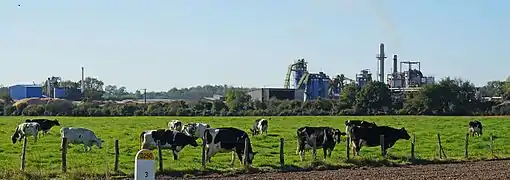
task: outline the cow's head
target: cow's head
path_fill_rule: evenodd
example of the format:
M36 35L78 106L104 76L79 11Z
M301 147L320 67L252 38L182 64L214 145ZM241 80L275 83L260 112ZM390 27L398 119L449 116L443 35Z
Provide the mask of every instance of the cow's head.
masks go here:
M400 130L401 134L400 138L403 139L409 140L410 138L410 136L405 128L401 128Z
M333 129L333 137L336 143L340 143L341 141L341 137L342 135L346 135L346 133L342 133L339 129Z
M102 148L102 143L105 141L101 139L99 137L95 142L96 146L100 148L101 150Z
M195 138L195 139L198 138L194 136L196 136L197 129L196 124L186 124L183 128L182 132L189 136L191 136Z
M191 136L184 134L185 139L186 137L185 142L187 143L194 147L195 147L199 146L197 142L196 143L196 139L192 136Z
M254 157L257 153L258 152L253 152L250 150L249 154L248 152L248 157L247 161L248 165L251 165L253 163Z
M12 142L14 145L17 141L19 137L19 135L16 131L11 137Z
M58 120L54 119L56 120L49 120L50 124L53 126L60 126L60 122L59 124Z

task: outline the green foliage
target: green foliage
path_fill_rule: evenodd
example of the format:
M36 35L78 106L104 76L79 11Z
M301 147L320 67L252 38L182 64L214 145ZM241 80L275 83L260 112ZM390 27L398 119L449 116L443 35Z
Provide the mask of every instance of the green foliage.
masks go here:
M339 100L330 100L320 99L304 102L293 100L277 100L273 98L265 102L251 100L246 89L223 86L208 86L180 89L173 89L165 93L161 92L151 95L168 97L176 91L183 100L177 100L170 102L160 102L144 104L136 103L116 103L102 100L120 100L128 98L140 98L141 94L139 91L132 93L127 92L125 87L113 85L108 85L103 88L103 82L94 78L85 78L85 101L73 104L67 103L53 103L41 105L23 105L11 109L11 102L7 95L0 105L4 111L1 115L42 115L53 116L58 115L87 116L216 116L284 116L311 115L315 116L324 115L468 115L510 115L510 105L505 101L488 101L482 98L481 93L504 96L503 100L510 100L510 81L492 81L478 91L472 83L458 79L444 78L437 84L423 86L420 90L413 92L391 92L384 83L376 82L370 82L360 89L354 84L348 84L341 93ZM211 96L215 94L225 94L225 101L217 100L202 100L205 94ZM80 84L67 81L59 83L60 87L75 88ZM0 98L2 92L0 88Z

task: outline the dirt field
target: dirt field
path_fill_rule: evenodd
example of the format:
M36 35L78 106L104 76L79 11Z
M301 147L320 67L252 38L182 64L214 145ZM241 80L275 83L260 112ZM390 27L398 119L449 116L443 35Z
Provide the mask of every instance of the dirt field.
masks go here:
M380 180L411 179L416 180L421 179L425 180L436 179L489 179L493 180L498 179L510 179L510 160L500 160L498 161L482 161L451 164L417 165L402 167L383 167L365 168L347 169L320 171L298 172L262 173L264 174L250 174L231 177L211 176L201 177L197 177L194 179L210 179L217 178L233 180L264 179L347 179L351 180L356 179L370 180L375 179ZM158 179L173 179L166 177L158 177Z

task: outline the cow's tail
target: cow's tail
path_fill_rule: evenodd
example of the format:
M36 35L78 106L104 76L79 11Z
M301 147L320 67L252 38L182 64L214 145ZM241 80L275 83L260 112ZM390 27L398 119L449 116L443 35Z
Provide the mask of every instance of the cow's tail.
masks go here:
M147 132L143 131L140 135L140 147L142 147L142 145L145 133Z

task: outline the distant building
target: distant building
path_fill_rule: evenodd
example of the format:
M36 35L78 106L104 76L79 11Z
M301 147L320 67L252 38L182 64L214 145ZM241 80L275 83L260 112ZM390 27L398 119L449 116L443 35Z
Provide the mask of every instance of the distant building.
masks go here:
M221 101L225 101L225 97L222 95L214 95L211 97L203 97L204 100L213 101L219 100Z
M33 97L39 98L43 97L43 95L42 86L38 85L14 85L9 87L9 93L10 97L14 100L18 100L26 98L35 98Z
M252 100L258 100L264 102L268 101L269 99L274 98L280 100L299 100L303 101L304 99L304 90L289 89L283 88L261 88L261 89L249 92L247 94L251 96Z

